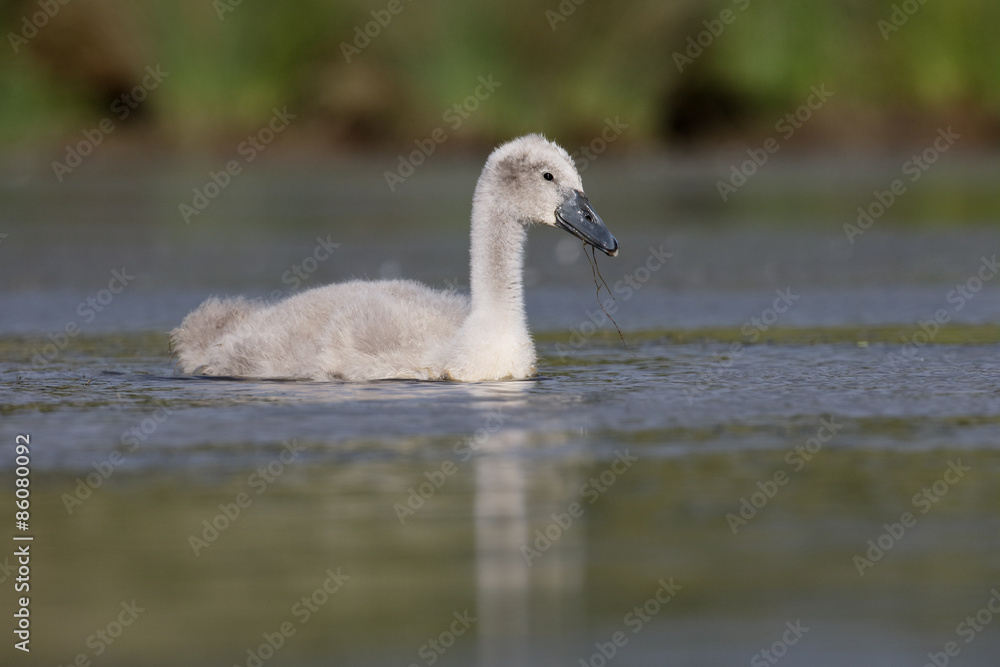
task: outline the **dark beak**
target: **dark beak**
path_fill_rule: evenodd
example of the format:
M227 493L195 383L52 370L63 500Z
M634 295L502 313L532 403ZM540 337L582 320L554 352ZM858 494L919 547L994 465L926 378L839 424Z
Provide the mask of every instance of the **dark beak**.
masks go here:
M617 241L594 210L585 194L578 190L572 190L567 197L555 212L556 225L578 237L586 243L602 251L609 256L617 256L619 246Z

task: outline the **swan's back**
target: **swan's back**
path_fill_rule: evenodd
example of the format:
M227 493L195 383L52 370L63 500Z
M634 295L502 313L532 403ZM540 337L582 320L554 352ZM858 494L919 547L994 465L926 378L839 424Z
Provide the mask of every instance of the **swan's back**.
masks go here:
M351 281L312 289L274 304L236 299L210 299L188 316L172 336L183 372L250 377L294 377L319 379L364 380L391 377L434 379L433 365L461 325L469 311L468 299L459 294L434 290L409 280Z

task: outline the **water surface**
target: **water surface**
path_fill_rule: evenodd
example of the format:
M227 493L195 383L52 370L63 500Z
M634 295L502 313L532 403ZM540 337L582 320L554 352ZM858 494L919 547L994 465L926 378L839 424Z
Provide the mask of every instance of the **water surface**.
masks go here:
M788 665L920 665L955 640L961 665L992 665L1000 645L988 602L999 585L1000 293L982 266L1000 246L989 212L997 209L968 164L929 180L919 203L901 202L896 217L849 244L841 225L868 194L828 165L772 176L730 208L713 203L711 171L696 164L651 171L597 165L585 175L592 200L623 245L621 257L600 261L609 285L639 281L611 305L629 349L600 312L586 262L574 240L555 230L532 230L527 265L529 319L539 347L541 378L524 382L464 384L390 381L356 384L193 378L176 374L165 333L208 294L274 295L353 276L409 276L442 286L465 286L468 168L419 173L398 197L388 197L378 163L342 169L303 165L247 175L190 227L175 210L200 171L97 167L63 190L31 177L5 185L0 300L0 442L32 435L32 664L69 664L79 653L99 664L431 665L600 664L641 665L749 665L765 649ZM341 245L296 284L283 276L316 254L323 241ZM95 632L113 631L124 605L143 610L108 644ZM125 271L129 285L101 304L115 271ZM659 247L673 255L656 271L640 271ZM0 484L13 489L13 459L0 460ZM925 202L967 202L926 213ZM981 632L960 624L980 614Z

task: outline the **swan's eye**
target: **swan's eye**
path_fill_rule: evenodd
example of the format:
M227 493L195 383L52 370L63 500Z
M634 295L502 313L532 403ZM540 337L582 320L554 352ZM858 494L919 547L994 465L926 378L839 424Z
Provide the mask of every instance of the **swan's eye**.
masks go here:
M553 176L550 172L546 172L543 174L543 178L548 181L553 181Z

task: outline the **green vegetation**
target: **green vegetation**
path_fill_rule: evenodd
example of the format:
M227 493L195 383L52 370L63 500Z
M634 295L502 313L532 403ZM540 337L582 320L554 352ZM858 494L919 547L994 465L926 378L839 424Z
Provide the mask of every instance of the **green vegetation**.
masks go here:
M141 82L145 67L159 65L170 75L123 125L141 129L142 137L180 148L225 145L262 126L276 106L298 114L296 133L322 145L407 143L443 126L461 142L494 141L536 128L567 140L588 140L598 134L607 116L629 124L623 142L697 142L741 132L765 133L784 115L806 100L811 86L825 84L835 95L837 110L809 125L814 140L828 143L909 140L907 123L960 123L984 141L996 142L1000 115L1000 41L992 35L1000 21L1000 4L986 0L786 2L633 0L626 3L508 2L377 0L302 0L292 4L197 0L72 0L33 33L25 24L41 10L34 0L4 3L0 16L6 43L0 55L0 141L11 147L70 140L111 114L112 101ZM502 87L456 129L441 120L443 113L475 92L477 77L491 74ZM674 53L695 56L679 70Z
M626 342L631 346L649 342L664 342L674 344L685 344L709 342L723 343L796 345L831 344L854 344L865 347L869 344L902 345L906 343L911 345L915 334L922 331L913 325L878 325L868 326L773 328L763 331L755 331L757 338L753 343L736 327L703 328L687 330L654 330L625 332ZM991 324L974 325L970 324L945 324L937 330L930 344L954 345L973 344L995 344L1000 341L1000 326ZM618 334L613 328L600 330L589 336L588 340L608 344L621 343ZM534 334L535 341L542 343L566 343L569 333L548 331ZM928 344L919 336L917 340L919 345Z

